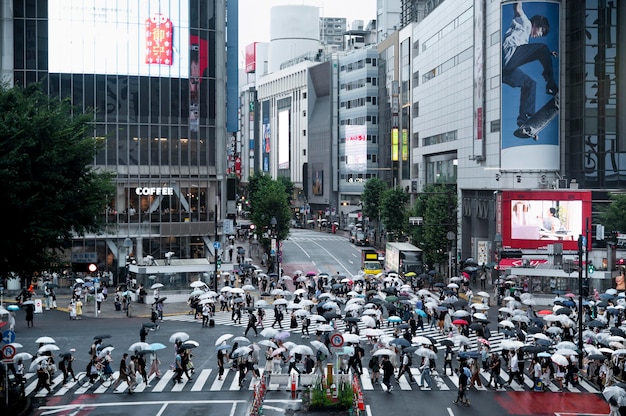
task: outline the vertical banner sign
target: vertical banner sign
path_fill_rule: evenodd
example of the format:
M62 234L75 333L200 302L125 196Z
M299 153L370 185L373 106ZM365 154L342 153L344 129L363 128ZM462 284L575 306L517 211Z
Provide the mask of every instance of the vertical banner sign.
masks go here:
M269 172L269 159L271 147L270 141L271 137L270 122L270 102L265 100L262 104L262 145L262 172Z
M398 161L399 159L399 130L398 128L394 128L392 129L391 140L391 160L394 161Z
M559 60L560 4L553 1L519 1L514 3L506 3L501 6L502 60L501 77L501 167L507 170L558 170L560 157L559 148Z
M484 55L484 16L485 0L474 0L474 81L473 85L474 109L474 116L473 120L474 126L474 131L473 152L474 156L479 156L484 157L484 96L485 85L484 76L484 63L485 59Z
M146 29L145 33L146 39L146 47L145 64L157 64L172 65L172 46L173 26L171 20L162 14L157 13L145 20Z
M401 150L402 157L402 161L407 161L409 152L408 149L408 130L406 129L402 129L402 152Z

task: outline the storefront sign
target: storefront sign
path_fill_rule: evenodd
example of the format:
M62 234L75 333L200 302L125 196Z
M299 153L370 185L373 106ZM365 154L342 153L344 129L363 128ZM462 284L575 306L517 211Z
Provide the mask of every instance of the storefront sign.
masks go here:
M146 196L155 195L174 195L174 190L170 187L138 187L135 191L137 195L142 195Z

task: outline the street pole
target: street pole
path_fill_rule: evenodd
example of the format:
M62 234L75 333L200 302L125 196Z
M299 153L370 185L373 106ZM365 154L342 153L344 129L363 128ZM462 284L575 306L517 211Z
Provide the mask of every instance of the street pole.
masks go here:
M583 369L583 335L582 337L583 329L583 264L582 264L584 245L584 238L582 234L578 237L578 244L579 282L578 322L578 346L580 353L578 357L578 365L579 369Z
M214 275L214 290L217 294L218 290L218 257L219 249L214 247L215 266ZM214 207L214 216L215 238L215 242L219 241L218 228L218 220L217 216L218 212L218 207L217 202Z

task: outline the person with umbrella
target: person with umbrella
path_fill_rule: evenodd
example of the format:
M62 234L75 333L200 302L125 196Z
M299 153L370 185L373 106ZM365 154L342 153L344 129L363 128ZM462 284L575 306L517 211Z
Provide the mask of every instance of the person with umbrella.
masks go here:
M150 356L151 360L150 370L148 374L148 378L154 374L157 379L161 378L162 374L159 368L160 362L160 361L157 354L156 349L152 349L151 352Z
M66 353L61 355L61 360L59 363L59 368L63 375L63 380L62 385L67 385L68 377L71 373L74 381L78 381L74 373L72 368L71 363L74 359L73 355L70 353Z
M498 388L503 386L503 382L500 376L501 364L501 359L499 355L494 351L491 355L489 362L489 366L490 378L487 384L487 387L490 387L493 381L494 385L494 389L498 389Z
M112 387L114 392L117 387L122 381L126 382L130 381L128 379L128 368L126 360L128 359L128 353L124 353L122 358L120 362L119 369L118 377L115 381Z
M41 357L37 367L37 384L34 391L36 393L44 387L49 393L51 392L50 383L49 384L50 377L48 359L50 357L45 356Z
M393 390L393 386L391 384L391 378L394 374L395 370L394 366L387 355L383 355L382 369L383 371L383 378L382 383L387 387L387 391L389 394Z
M30 300L23 303L24 308L25 312L25 318L27 325L27 327L34 327L34 303Z
M452 349L452 345L449 344L451 343L447 343L446 346L446 350L444 353L444 365L443 370L446 375L447 373L447 369L449 366L451 373L452 376L454 372L452 364L452 360L454 355L454 353Z
M17 366L15 374L16 383L20 386L20 394L23 395L25 394L25 382L26 380L24 376L24 365L23 360L21 357L19 360L18 358Z
M258 332L256 326L257 321L257 317L255 315L254 311L249 311L248 314L248 321L246 329L244 332L244 336L247 336L248 331L251 329L255 332L255 336L258 336Z
M398 381L405 372L408 376L409 382L414 383L415 385L415 380L411 372L412 358L410 353L408 352L404 352L403 355L400 370L396 378Z

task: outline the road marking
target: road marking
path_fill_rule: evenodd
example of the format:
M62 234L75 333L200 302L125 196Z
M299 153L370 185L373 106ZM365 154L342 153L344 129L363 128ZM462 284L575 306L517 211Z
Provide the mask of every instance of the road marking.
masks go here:
M311 256L305 251L301 245L296 242L292 240L290 241L295 244L298 248L300 248L301 251L304 252L305 255L309 258L311 258Z
M212 369L203 369L191 389L191 391L201 391L203 386L210 375L212 371Z

